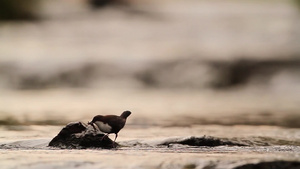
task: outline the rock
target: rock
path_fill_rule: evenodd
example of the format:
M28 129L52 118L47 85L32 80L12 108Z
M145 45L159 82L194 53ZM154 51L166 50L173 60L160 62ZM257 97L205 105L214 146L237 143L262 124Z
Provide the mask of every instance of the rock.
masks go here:
M124 6L129 5L129 1L127 0L88 0L88 4L94 9L102 8L103 7L116 5L120 6Z
M236 169L299 169L300 167L300 162L294 161L271 161L269 162L262 162L255 164L247 164L233 168Z
M231 146L248 146L245 144L224 140L217 138L204 136L202 137L192 137L184 139L174 140L170 140L165 142L159 145L165 145L170 146L170 144L179 144L193 146L207 146L209 147L222 146L226 145Z
M55 147L71 149L75 149L96 148L114 148L119 145L117 143L113 144L114 142L110 139L107 136L103 138L104 134L97 130L97 131L90 125L80 122L73 122L68 124L50 141L50 142L48 146Z

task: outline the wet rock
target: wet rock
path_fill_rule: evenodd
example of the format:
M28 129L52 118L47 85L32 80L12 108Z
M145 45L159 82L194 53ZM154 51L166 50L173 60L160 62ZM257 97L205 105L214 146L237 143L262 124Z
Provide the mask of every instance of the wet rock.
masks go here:
M223 140L218 138L210 137L202 136L204 137L192 137L181 140L175 140L167 141L161 144L162 145L167 145L169 146L171 144L180 144L192 146L210 146L208 147L222 146L226 145L233 146L248 146L245 144L229 141Z
M255 164L247 164L233 168L236 169L299 169L300 167L300 162L292 161L272 161L270 162L262 162Z
M97 131L91 126L83 123L81 122L73 122L68 124L60 131L58 135L53 138L50 142L48 146L55 147L73 149L95 148L113 148L117 146L117 143L113 144L113 141L106 136L104 137L103 138L104 134Z

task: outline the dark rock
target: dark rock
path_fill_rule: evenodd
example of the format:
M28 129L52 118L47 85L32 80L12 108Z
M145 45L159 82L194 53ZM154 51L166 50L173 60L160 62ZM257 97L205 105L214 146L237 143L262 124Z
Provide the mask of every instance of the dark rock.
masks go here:
M165 142L160 145L167 145L169 146L171 144L180 144L192 146L210 146L208 147L222 146L226 145L231 146L247 146L246 144L236 143L238 142L226 141L218 138L210 137L202 136L204 137L191 137L186 139L180 140L174 140Z
M255 164L247 164L233 168L236 169L299 169L300 167L300 162L294 161L272 161L270 162L262 162Z
M129 3L129 1L127 0L88 0L89 5L94 9L96 9L108 6L119 5L128 5Z
M74 149L95 148L113 148L117 146L117 143L114 144L114 142L102 133L99 133L99 131L94 130L92 126L85 124L81 122L74 122L67 125L60 131L58 135L53 138L50 142L48 146L54 147L65 148Z

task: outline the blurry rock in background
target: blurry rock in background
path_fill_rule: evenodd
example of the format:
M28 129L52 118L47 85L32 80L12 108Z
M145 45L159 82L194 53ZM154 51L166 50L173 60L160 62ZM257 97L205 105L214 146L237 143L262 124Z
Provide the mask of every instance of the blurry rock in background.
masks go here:
M5 32L0 50L1 57L6 61L0 60L0 86L16 89L44 89L64 87L84 87L109 85L113 83L123 85L123 80L128 85L155 88L188 88L195 89L204 88L225 89L229 87L243 86L253 82L269 84L275 76L282 74L289 78L298 80L300 51L299 50L300 32L299 15L292 6L300 1L288 2L264 2L260 4L255 2L248 4L244 2L206 2L182 1L168 2L150 1L140 2L125 0L96 0L48 1L30 0L26 1L2 0L0 6L0 18L4 20L15 20L43 18L43 24L30 24L25 22L15 25L2 23L3 27L0 31ZM124 16L125 12L117 15L121 8L111 9L103 13L90 13L87 4L100 9L105 6L114 5L127 5L134 6L137 11L146 7L148 12L156 13L157 18L150 18L144 15L137 15L133 18ZM220 8L220 4L226 5L233 10ZM51 63L51 57L55 58L56 62ZM66 18L62 21L58 18ZM251 10L254 6L256 11Z
M20 0L1 0L0 3L0 21L3 20L35 20L39 18L37 12L39 8L39 4L40 0Z
M5 64L0 64L0 78L3 86L9 87L15 89L45 89L63 87L87 87L88 83L90 83L91 79L94 78L95 70L95 65L91 64L84 64L77 67L62 68L56 71L52 72L43 72L38 70L28 71L24 71L24 68L18 67L17 65Z
M300 7L300 0L294 0L295 4L299 7Z
M238 1L217 1L177 0L172 1L98 0L30 0L26 1L6 0L0 2L1 23L0 30L0 91L4 93L0 97L0 115L6 114L8 118L23 117L30 122L39 115L42 119L66 120L77 120L101 112L111 113L128 107L141 112L133 121L139 124L149 124L158 120L149 120L154 111L166 118L187 116L197 120L196 124L205 121L216 124L245 124L250 121L254 124L279 124L285 114L291 119L297 119L287 113L295 114L299 113L300 67L300 16L299 9L294 0ZM276 121L258 121L262 116L248 117L232 115L231 112L254 114L269 111L268 118ZM217 118L223 120L226 113L239 118L226 118L229 122L219 122ZM213 112L217 112L215 117L207 118ZM37 17L40 22L32 22ZM274 116L274 112L281 116ZM63 114L67 118L60 118ZM262 91L265 96L261 96Z
M299 14L293 5L298 4L298 0L287 2L283 1L256 3L241 2L205 1L179 1L169 2L149 1L141 2L126 0L75 0L69 1L47 0L43 1L37 0L20 1L14 0L2 0L0 6L0 19L5 20L17 20L43 18L43 23L18 22L14 24L1 22L2 41L0 45L0 52L2 59L0 63L0 86L16 89L43 89L65 87L88 87L125 81L128 85L156 88L213 88L224 89L228 87L242 86L252 82L267 83L280 74L284 74L289 78L296 79L299 72L300 44ZM88 3L95 8L113 5L128 5L133 6L138 10L147 8L148 12L155 13L157 17L153 18L142 15L136 15L130 18L124 13L118 13L120 9L109 9L102 13L91 13L87 7ZM227 5L228 9L218 6ZM50 60L56 60L52 65Z
M288 76L289 75L292 77L288 77L300 82L299 73L300 75L300 59L289 59L287 60L238 60L230 63L218 62L211 62L213 67L218 70L218 76L215 80L215 82L211 85L216 88L223 88L234 87L238 86L249 85L249 83L254 83L254 85L261 84L265 84L266 86L270 85L271 80L283 73Z
M300 82L300 59L278 60L245 60L223 61L204 61L191 58L185 59L147 63L147 65L137 68L123 66L119 63L104 63L96 62L92 63L88 62L68 67L59 67L54 71L47 72L32 68L31 71L24 71L28 68L21 67L15 64L0 63L0 71L1 87L8 87L14 89L45 89L65 87L78 88L86 88L109 85L117 83L121 86L123 85L122 81L128 82L126 86L132 88L137 86L149 88L174 89L186 88L193 89L226 89L234 87L239 87L253 85L261 85L270 86L275 79L282 81L294 83ZM286 78L281 79L277 79L281 76Z
M93 9L97 9L108 6L113 5L121 5L121 6L125 5L129 5L129 1L127 0L88 0L88 2L92 8Z

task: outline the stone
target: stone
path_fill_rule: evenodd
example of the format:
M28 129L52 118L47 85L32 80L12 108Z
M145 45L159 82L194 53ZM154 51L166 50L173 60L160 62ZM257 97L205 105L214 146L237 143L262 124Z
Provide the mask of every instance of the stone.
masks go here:
M68 124L67 124L50 142L48 146L52 147L56 147L64 149L76 149L97 148L104 148L109 149L117 147L118 145L117 143L113 144L113 142L109 137L97 130L96 130L90 125L80 122L72 122Z

